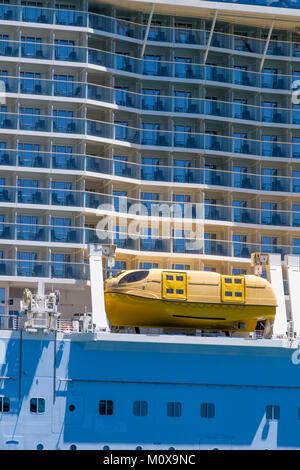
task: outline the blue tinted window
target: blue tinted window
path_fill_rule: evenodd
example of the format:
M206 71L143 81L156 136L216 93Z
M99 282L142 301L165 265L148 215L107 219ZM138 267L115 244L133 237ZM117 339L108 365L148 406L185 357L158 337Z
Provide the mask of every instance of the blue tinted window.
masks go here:
M202 403L200 409L200 413L201 417L206 418L213 418L215 415L215 405L212 403Z
M0 396L0 412L9 412L10 410L10 399L7 397L2 396L1 398Z
M112 415L114 411L114 405L112 400L100 400L99 405L99 414L102 415Z
M144 401L135 401L133 404L133 415L136 416L147 416L148 414L148 402Z
M167 405L167 416L170 417L180 417L182 413L181 407L181 403L179 402L168 402Z
M45 412L45 399L41 398L32 398L30 401L30 410L33 414L34 413L40 414Z

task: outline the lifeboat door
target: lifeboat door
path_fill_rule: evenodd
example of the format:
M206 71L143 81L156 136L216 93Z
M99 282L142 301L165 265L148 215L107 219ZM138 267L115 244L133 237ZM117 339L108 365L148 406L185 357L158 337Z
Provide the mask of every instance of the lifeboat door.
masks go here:
M222 279L222 294L221 296L222 302L241 303L245 303L245 282L244 277L232 276L227 276L223 275L221 279Z
M162 297L165 299L187 300L187 273L166 272L162 272Z

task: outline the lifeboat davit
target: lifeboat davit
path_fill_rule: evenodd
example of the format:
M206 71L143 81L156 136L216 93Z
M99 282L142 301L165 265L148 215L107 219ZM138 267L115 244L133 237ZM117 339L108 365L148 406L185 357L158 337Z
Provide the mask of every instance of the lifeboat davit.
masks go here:
M195 329L233 331L239 330L247 332L254 331L258 322L267 322L270 327L274 321L277 303L276 296L271 285L266 279L254 275L228 276L213 272L199 271L182 271L155 269L148 270L132 270L119 273L105 282L105 299L106 311L111 326L176 328L190 328Z

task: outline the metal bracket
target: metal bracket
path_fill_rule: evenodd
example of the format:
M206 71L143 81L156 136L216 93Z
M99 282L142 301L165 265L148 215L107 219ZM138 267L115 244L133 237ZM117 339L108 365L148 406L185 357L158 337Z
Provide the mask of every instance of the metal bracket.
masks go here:
M154 2L153 4L152 2L151 10L149 16L147 25L144 39L141 54L141 58L143 57L145 50L148 37L151 24L153 14L155 6Z
M213 22L212 23L208 40L207 45L204 56L203 63L204 65L206 62L209 51L212 38L214 31L215 26L218 13L218 10L216 10L214 14Z

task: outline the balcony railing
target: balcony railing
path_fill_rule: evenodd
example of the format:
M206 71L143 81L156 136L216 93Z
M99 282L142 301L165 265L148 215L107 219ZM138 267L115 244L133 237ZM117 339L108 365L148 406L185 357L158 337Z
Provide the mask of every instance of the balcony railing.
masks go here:
M37 23L38 24L61 25L76 28L91 28L96 34L107 33L120 36L125 40L134 39L140 41L144 40L146 29L146 25L93 13L73 10L55 9L28 6L8 5L2 4L0 7L0 19L5 21ZM192 26L188 27L170 27L162 25L150 25L148 37L149 42L159 42L165 45L175 43L192 45L205 48L208 42L209 31L198 29ZM241 50L248 53L263 54L266 40L258 38L228 34L215 31L212 36L211 47L217 48ZM300 57L300 50L297 43L281 40L272 40L269 45L267 53L273 55ZM292 0L254 0L250 2L249 0L249 4L268 6L272 6L294 8L298 8L297 3ZM245 0L234 1L237 3L245 3ZM226 0L217 0L221 2Z
M288 254L299 254L299 247L279 244L244 242L233 240L203 239L196 231L193 235L189 229L185 234L180 230L175 234L171 228L169 234L162 235L153 233L147 234L143 233L137 234L128 233L125 226L112 231L79 227L73 227L68 230L80 234L79 248L83 248L90 243L115 244L118 249L125 249L137 251L171 253L196 254L231 257L250 258L252 252L278 253L283 257ZM42 277L57 279L73 279L84 280L89 278L89 267L86 263L34 260L8 259L0 258L0 276L11 276ZM0 237L1 240L10 240L16 244L20 240L11 224L4 225L11 225L11 230ZM33 232L42 228L45 233L50 233L52 227L42 226L35 227L23 224L23 230ZM51 234L47 238L43 236L38 239L34 236L24 237L31 242L31 246L35 246L35 241L51 241ZM62 242L67 244L71 240L66 237Z
M22 322L21 318L17 315L0 315L0 330L18 330L21 326L21 322Z
M105 122L88 119L60 116L53 116L30 114L0 112L0 130L16 130L46 133L59 133L83 136L88 136L128 143L132 146L146 146L180 148L241 154L250 154L254 157L259 156L290 158L300 158L300 142L261 141L252 139L211 134L176 130L172 131L146 127L148 123L142 124L145 128L135 128L122 124Z
M0 56L5 57L25 58L29 59L51 61L59 61L75 63L96 65L111 69L117 72L134 74L140 76L152 76L202 81L205 82L219 82L259 88L291 90L293 83L297 76L270 72L266 71L262 73L258 72L226 67L206 65L181 61L175 61L143 59L131 56L113 53L96 49L82 47L78 46L61 44L50 44L26 41L19 42L6 39L0 41Z
M142 94L116 88L112 88L88 83L57 80L37 79L18 77L4 77L5 93L12 93L58 97L80 99L88 99L100 102L143 111L182 113L211 116L251 121L258 122L278 124L300 124L300 110L289 108L268 108L261 106L243 104L198 98L173 96Z
M4 206L10 203L28 205L50 205L63 207L73 207L80 211L84 210L95 209L101 214L119 214L131 218L141 215L145 215L149 217L160 217L182 219L192 219L196 221L212 220L264 225L271 225L289 227L300 227L300 212L296 210L292 211L277 209L228 206L220 204L205 204L188 202L156 201L130 198L84 191L66 190L56 190L45 188L27 188L3 186L0 189L0 202ZM60 236L65 243L65 240L76 243L81 237L70 230L66 230L65 235L58 227L55 231L51 226L51 239L56 241ZM41 238L46 237L46 231L33 235ZM9 236L9 226L5 227L2 222L3 228ZM19 237L24 236L20 232Z
M165 164L163 160L158 159L152 164L130 162L128 161L80 154L64 153L55 153L7 149L0 149L0 167L4 166L20 168L33 168L75 171L87 171L101 175L108 175L142 181L159 181L163 182L207 185L228 188L242 188L251 191L266 191L296 193L300 193L300 176L295 176L256 174L248 172L233 171L208 168L194 168L189 160L179 161L183 166L169 165ZM38 196L32 196L37 192L36 188L30 188L26 193L24 187L24 194L20 189L19 202L25 202L29 200L33 203L49 203L50 197L42 195ZM62 197L57 190L53 190L53 201L60 205L65 204L67 196ZM9 201L9 189L2 188L0 194L0 202Z
M83 263L69 262L59 262L34 260L27 260L5 259L1 258L0 261L0 276L10 276L33 277L43 277L55 279L65 279L86 280L89 275L89 266Z

